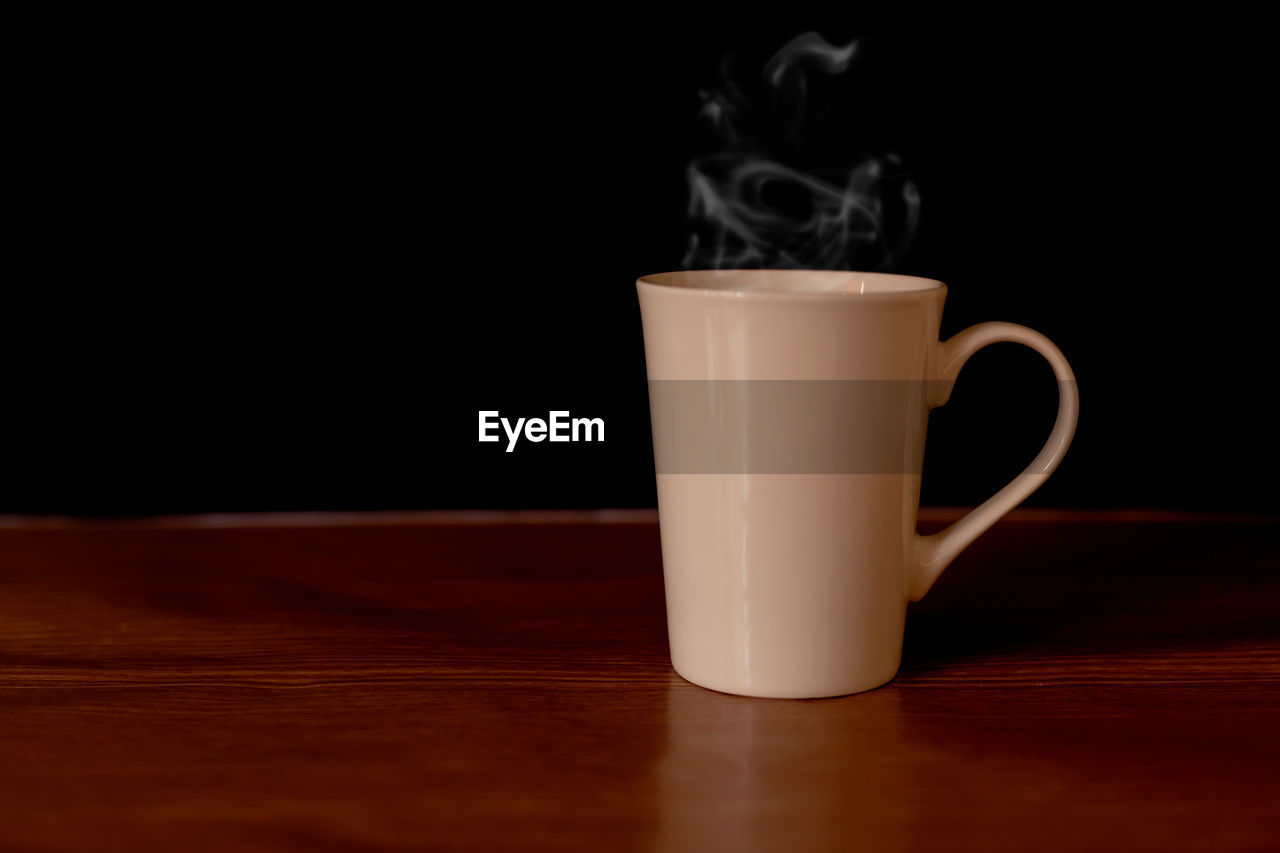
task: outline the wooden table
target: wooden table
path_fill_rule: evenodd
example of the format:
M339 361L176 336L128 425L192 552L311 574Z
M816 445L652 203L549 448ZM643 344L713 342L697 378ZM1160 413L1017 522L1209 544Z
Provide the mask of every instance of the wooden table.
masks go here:
M745 699L692 687L673 673L667 657L657 527L650 513L206 517L145 521L0 520L0 848L7 850L309 850L392 849L783 850L1280 849L1280 539L1274 519L1215 519L1173 515L1022 512L1001 523L958 560L910 616L902 674L890 685L863 695L811 701Z

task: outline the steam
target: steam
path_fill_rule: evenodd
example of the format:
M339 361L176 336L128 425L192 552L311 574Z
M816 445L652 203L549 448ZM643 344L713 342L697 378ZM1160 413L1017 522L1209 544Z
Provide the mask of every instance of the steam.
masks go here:
M918 191L896 156L844 149L837 158L823 157L811 142L819 129L808 112L809 74L838 75L847 70L860 53L859 41L835 47L814 31L789 40L763 67L761 96L750 98L726 61L716 86L702 93L699 120L710 140L712 153L692 160L688 168L690 239L683 266L690 269L713 268L891 269L909 245L919 219Z

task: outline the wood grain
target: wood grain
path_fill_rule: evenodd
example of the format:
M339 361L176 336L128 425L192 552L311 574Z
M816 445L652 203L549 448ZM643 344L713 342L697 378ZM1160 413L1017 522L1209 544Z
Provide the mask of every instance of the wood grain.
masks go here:
M0 848L8 850L531 850L1276 849L1280 830L1280 540L1274 520L1087 515L1015 516L966 551L911 614L901 676L885 688L858 696L812 701L760 700L716 694L684 683L668 667L657 529L650 516L309 517L238 523L7 520L0 528Z

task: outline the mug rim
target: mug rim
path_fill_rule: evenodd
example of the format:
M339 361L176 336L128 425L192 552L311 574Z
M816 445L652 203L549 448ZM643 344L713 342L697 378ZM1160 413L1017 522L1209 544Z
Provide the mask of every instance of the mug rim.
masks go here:
M636 280L637 287L698 297L746 300L861 300L916 299L946 292L946 285L938 280L919 276L851 270L757 269L685 269L643 275ZM730 287L710 287L686 282L691 277L701 280L722 276L743 276L778 276L784 278L854 276L861 277L863 286L870 279L876 279L878 285L889 284L886 288L878 287L873 291L847 289L831 290L745 289Z

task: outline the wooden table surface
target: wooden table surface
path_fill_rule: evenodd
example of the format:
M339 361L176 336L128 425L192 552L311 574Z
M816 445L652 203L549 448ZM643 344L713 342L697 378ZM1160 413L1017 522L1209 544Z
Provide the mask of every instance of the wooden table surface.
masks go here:
M849 697L808 701L747 699L693 687L672 673L667 655L657 528L651 513L211 517L125 522L0 519L0 850L27 850L804 850L1280 849L1280 528L1274 520L1143 514L1015 513L961 556L909 616L902 673L885 688Z

